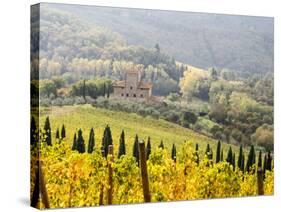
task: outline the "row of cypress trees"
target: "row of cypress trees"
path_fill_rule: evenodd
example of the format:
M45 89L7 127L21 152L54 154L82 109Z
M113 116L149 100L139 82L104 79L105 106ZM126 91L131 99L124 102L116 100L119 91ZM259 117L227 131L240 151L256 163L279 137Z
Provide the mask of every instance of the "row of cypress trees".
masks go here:
M112 143L112 136L110 127L107 125L105 128L103 135L102 141L102 145L101 150L104 157L107 157L108 153L108 146L113 144ZM82 134L82 130L80 128L78 131L78 138L75 132L73 142L72 149L73 151L77 151L80 153L85 153L85 142ZM121 156L126 154L125 135L124 130L122 130L119 141L118 158L122 157ZM94 129L92 128L90 132L88 144L88 153L92 153L94 151L95 143L95 138ZM138 135L136 135L133 147L133 154L138 164L139 160L139 156L138 141L139 143ZM149 136L148 141L146 147L146 152L147 158L148 160L150 153L151 155L151 141ZM160 145L160 146L164 148L164 145L162 141Z
M61 131L60 133L59 128L57 128L56 133L56 139L57 139L61 140L65 138L66 134L65 127L63 123L61 130Z
M256 164L256 153L253 144L250 148L247 159L247 163L245 165L245 156L242 145L241 145L239 149L239 153L237 163L236 162L236 156L232 149L231 145L227 153L227 156L225 161L232 165L234 170L236 169L236 165L242 172L246 172L244 171L250 172L252 167ZM264 156L263 164L263 168L264 174L266 170L272 171L272 158L271 153L269 150ZM223 155L223 150L221 146L221 141L218 141L216 152L216 158L215 162L217 163L224 160ZM213 160L213 154L209 144L208 143L206 149L205 153L209 160ZM260 158L257 165L262 164L262 159L261 157L262 153L260 150L259 154L259 158ZM196 144L196 153L198 157L198 144Z
M225 161L231 164L234 170L236 169L236 165L242 172L250 172L252 167L256 164L256 154L254 146L252 145L248 154L247 161L245 165L245 154L242 146L240 146L238 159L236 164L236 158L235 154L232 150L232 148L230 145ZM86 153L85 143L82 130L80 129L74 135L72 150L76 150L80 153ZM112 145L113 141L110 127L107 125L104 130L102 141L101 151L106 158L108 154L108 146ZM262 166L264 174L267 170L272 171L272 158L270 150L264 155L263 164L262 163L262 154L260 150L258 158L258 166ZM52 145L51 127L49 117L46 117L43 136L47 145ZM118 158L126 154L125 135L124 130L122 130L119 141ZM34 117L32 115L31 124L31 145L35 144L38 140L38 136L36 124ZM94 150L95 144L95 136L94 129L91 127L88 144L88 148L87 152L91 154ZM218 163L224 160L223 155L223 150L221 145L221 141L218 141L216 151L216 155L215 162ZM139 164L139 153L138 146L139 138L136 134L133 146L133 155ZM66 135L66 131L63 123L60 133L58 128L56 131L56 139L64 139ZM208 143L204 154L208 157L208 159L213 161L213 153L212 149ZM148 160L151 153L151 140L149 136L146 147L146 155ZM176 163L176 147L174 143L171 152L171 157ZM195 153L196 159L196 163L199 164L199 146L196 142ZM162 139L158 147L159 148L164 149L164 144Z
M47 115L44 125L44 130L42 134L40 129L40 136L44 136L45 140L44 141L48 144L46 145L52 146L52 138L51 134L52 132L49 118ZM32 116L31 120L30 133L31 141L31 145L36 145L34 144L38 143L39 138L38 135L39 135L38 130L36 124L35 118ZM57 139L61 140L65 138L66 134L65 127L63 123L60 133L59 128L57 128L56 133L56 139Z

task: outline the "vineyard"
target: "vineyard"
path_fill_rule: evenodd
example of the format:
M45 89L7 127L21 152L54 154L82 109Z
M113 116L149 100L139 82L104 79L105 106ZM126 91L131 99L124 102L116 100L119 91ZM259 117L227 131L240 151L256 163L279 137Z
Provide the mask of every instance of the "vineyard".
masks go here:
M84 106L44 108L40 109L40 120L32 117L31 130L31 197L33 206L41 208L57 208L136 203L217 198L263 195L272 195L274 191L274 176L272 154L255 150L253 146L249 149L234 146L219 142L176 125L164 121L141 117L131 114L100 109L85 105ZM39 187L41 191L41 195L35 193ZM38 163L38 153L41 157Z

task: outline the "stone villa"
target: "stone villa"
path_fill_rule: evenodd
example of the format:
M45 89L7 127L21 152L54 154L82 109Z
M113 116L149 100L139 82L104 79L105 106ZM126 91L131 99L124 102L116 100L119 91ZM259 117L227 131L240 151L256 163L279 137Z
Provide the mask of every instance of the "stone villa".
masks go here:
M142 82L141 80L140 71L136 70L131 70L126 72L125 80L121 81L116 81L113 85L113 96L115 97L127 99L136 100L148 101L151 99L152 95L152 84L150 83Z

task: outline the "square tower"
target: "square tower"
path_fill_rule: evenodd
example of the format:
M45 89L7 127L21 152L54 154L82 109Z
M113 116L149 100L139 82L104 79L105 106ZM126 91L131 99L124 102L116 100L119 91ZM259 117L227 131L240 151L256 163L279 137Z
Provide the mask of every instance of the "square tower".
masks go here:
M131 90L136 90L138 87L140 81L141 75L140 77L140 72L136 70L129 70L131 71L127 71L126 74L125 81L126 89Z

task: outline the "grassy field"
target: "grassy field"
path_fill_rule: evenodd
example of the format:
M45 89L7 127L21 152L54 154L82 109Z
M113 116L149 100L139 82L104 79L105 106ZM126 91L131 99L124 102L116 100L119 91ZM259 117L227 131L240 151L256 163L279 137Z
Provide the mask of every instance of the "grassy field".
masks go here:
M71 106L40 108L40 127L43 129L46 116L49 116L51 124L53 141L55 138L55 133L57 128L61 128L62 124L64 124L66 129L66 140L71 145L72 145L74 133L80 128L83 130L83 137L87 146L90 129L93 127L95 132L95 138L96 146L100 146L104 129L107 124L110 126L112 133L114 146L116 146L116 153L119 142L119 138L122 130L124 130L127 149L129 155L132 151L132 146L136 134L138 134L139 139L147 140L148 136L151 136L152 148L156 148L162 139L166 148L171 149L173 142L179 148L184 141L189 141L193 143L198 143L201 151L205 151L207 143L210 144L215 155L217 141L175 124L162 120L157 120L150 117L145 117L145 118L133 113L128 113L112 111L104 109L96 108L90 105L81 105L77 106ZM226 157L226 152L229 148L227 144L222 144ZM234 151L238 150L237 146L233 146Z

